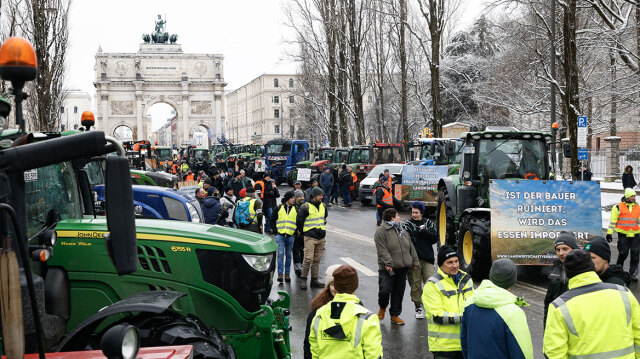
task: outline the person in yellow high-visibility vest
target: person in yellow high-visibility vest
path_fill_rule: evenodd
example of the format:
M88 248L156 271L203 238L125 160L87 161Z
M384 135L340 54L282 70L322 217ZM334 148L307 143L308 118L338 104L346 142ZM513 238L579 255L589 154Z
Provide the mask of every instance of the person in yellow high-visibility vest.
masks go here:
M278 277L277 279L279 283L286 281L287 283L291 282L290 273L294 240L293 234L296 230L297 211L294 205L295 201L295 197L293 191L289 191L284 194L281 205L276 208L271 218L271 227L276 230L275 240L278 245L277 256L277 265Z
M635 202L636 194L634 190L626 187L623 201L617 204L612 208L611 215L611 222L608 228L606 238L608 242L612 242L612 235L614 231L617 232L619 253L617 261L617 264L623 266L626 259L631 251L631 255L629 273L633 281L638 281L637 272L640 259L640 225L639 221L640 213L640 205Z

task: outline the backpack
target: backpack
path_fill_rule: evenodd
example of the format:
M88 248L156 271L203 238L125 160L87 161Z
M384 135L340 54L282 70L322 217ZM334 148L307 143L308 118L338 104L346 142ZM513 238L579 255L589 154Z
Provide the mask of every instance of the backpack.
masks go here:
M234 214L234 220L240 227L244 227L250 225L253 221L252 217L250 213L250 208L251 200L244 200L237 202Z

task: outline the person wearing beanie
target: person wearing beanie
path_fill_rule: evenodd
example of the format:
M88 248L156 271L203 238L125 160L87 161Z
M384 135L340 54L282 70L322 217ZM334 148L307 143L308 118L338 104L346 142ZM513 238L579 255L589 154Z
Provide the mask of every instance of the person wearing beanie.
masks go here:
M376 189L374 196L378 214L377 219L377 225L379 226L382 221L382 214L384 210L391 208L401 208L401 205L397 199L393 195L392 190L390 184L390 178L385 176L381 178L380 182L380 186Z
M325 274L325 286L321 292L311 301L311 311L307 318L304 341L303 342L303 349L304 359L312 359L309 342L309 336L312 322L319 308L332 301L336 293L336 291L333 285L334 279L333 272L342 265L338 264L335 264L327 267Z
M416 319L425 319L425 314L421 302L421 296L423 287L430 277L436 273L433 245L438 241L437 230L433 222L429 219L423 217L425 207L423 203L419 201L415 201L410 204L411 208L411 218L404 223L404 229L408 232L419 259L418 270L409 270L408 277L411 290L411 299L415 306L416 311L415 315Z
M298 231L304 235L304 257L300 282L300 289L307 290L307 276L311 271L311 279L310 286L313 288L323 288L325 285L318 281L319 269L319 264L324 252L326 232L325 228L328 211L323 202L323 191L318 187L314 187L311 193L312 199L308 202L303 204L297 212L296 225Z
M258 233L263 233L262 223L263 225L263 214L262 209L263 204L259 197L257 197L254 188L250 187L240 190L245 192L247 195L237 202L233 217L238 228ZM248 218L248 220L243 220L243 218Z
M349 207L352 205L352 201L350 193L350 188L353 184L353 178L351 174L347 169L347 165L343 164L342 169L339 174L339 178L338 180L343 198L343 202L345 207Z
M274 229L271 225L271 221L274 211L273 211L276 204L276 199L281 196L278 191L274 180L271 179L269 173L265 172L262 177L262 180L256 180L254 187L256 193L260 192L259 196L263 203L263 213L266 219L265 224L265 233L274 233Z
M601 282L597 274L589 252L581 249L574 249L566 255L564 264L569 281L569 290L551 303L545 327L543 342L543 353L546 358L631 358L638 357L637 347L640 342L640 306L634 295L626 287Z
M293 236L296 230L296 226L297 212L295 206L295 197L293 191L288 191L283 195L282 204L278 206L274 212L275 214L271 219L271 228L275 228L275 240L278 245L277 256L277 266L278 276L277 280L280 284L284 281L291 282L290 273L294 240Z
M296 228L294 235L294 242L292 254L293 258L294 268L295 273L298 278L300 278L302 273L302 265L304 257L304 237L303 233ZM294 201L295 208L297 213L299 213L301 207L305 202L305 196L304 192L300 189L296 189L294 192L295 202Z
M324 202L327 207L331 207L330 201L334 184L334 178L332 174L331 175L331 170L329 166L326 166L323 171L323 173L319 176L318 185L322 188L325 193Z
M230 185L233 189L234 191L234 195L238 198L240 198L240 191L244 189L243 182L240 177L240 172L235 172L233 177L231 181L230 180ZM245 187L248 188L250 187Z
M403 229L398 213L393 207L383 212L383 224L377 228L374 238L379 268L379 284L378 301L379 307L378 316L380 320L384 319L386 308L390 303L390 319L392 324L403 325L404 321L399 317L402 311L402 302L405 290L407 274L410 269L417 270L420 263L408 232Z
M311 330L308 338L310 349L311 358L354 358L377 359L382 358L383 352L380 325L378 317L361 305L359 298L354 294L358 286L358 277L357 272L351 265L343 265L333 270L333 285L335 293L333 300L318 309L310 324Z
M508 291L517 281L517 268L514 262L509 259L500 259L492 263L488 279L483 280L472 296L465 304L464 315L462 316L460 337L463 356L467 359L485 358L487 352L497 358L522 358L533 359L533 345L525 313L520 307L529 305L523 300L517 297Z
M312 198L312 192L314 188L321 188L319 187L318 186L318 182L316 179L312 179L310 183L310 187L305 190L306 196L308 199ZM324 202L324 198L323 196L323 200Z
M622 266L616 264L610 265L611 252L609 244L603 237L594 237L589 243L585 245L585 251L589 252L593 263L594 263L595 270L602 282L616 284L629 287L630 282L630 277L628 273L623 270Z
M238 228L233 221L233 214L235 207L237 199L234 195L233 188L229 186L225 188L225 194L220 198L220 202L222 205L223 212L226 214L224 216L225 220L225 225L234 228Z
M563 265L566 254L570 252L571 250L579 248L575 235L571 232L565 231L560 231L555 240L555 251L558 258L553 260L549 276L549 285L545 296L543 322L546 320L549 304L563 293L567 291L568 287L568 280Z
M638 281L637 272L640 259L640 205L635 202L636 194L632 188L625 188L624 197L621 202L614 205L611 211L610 224L607 231L606 239L610 244L613 240L612 235L614 231L617 232L618 257L616 263L624 268L624 262L631 253L629 272L632 281Z
M438 268L437 273L428 280L423 289L422 300L428 321L428 346L435 358L463 358L460 336L460 324L463 318L464 306L466 300L474 294L473 284L470 275L459 269L459 260L458 253L453 249L447 246L442 246L439 251L437 257Z

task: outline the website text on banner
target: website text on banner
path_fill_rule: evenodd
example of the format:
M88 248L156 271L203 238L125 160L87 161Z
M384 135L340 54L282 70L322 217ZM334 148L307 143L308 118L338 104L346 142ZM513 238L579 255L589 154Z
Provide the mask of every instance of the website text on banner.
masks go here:
M448 172L448 166L444 166L428 165L424 166L418 165L403 165L402 170L402 185L395 185L395 197L402 201L407 202L417 200L425 202L429 206L437 206L437 184L440 179L447 176Z
M493 180L490 185L491 221L491 247L492 259L508 258L519 264L550 264L555 257L554 242L560 231L573 231L581 246L597 235L602 237L600 187L597 182L543 181L532 180Z

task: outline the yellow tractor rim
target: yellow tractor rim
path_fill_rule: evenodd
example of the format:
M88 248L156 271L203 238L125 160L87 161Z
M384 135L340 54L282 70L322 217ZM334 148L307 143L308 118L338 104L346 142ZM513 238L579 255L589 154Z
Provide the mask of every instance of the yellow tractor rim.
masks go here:
M446 244L446 210L445 203L441 203L439 217L439 235L440 245L443 246Z
M473 255L473 240L472 235L470 231L467 231L464 236L463 241L463 255L465 262L467 265L471 263Z

